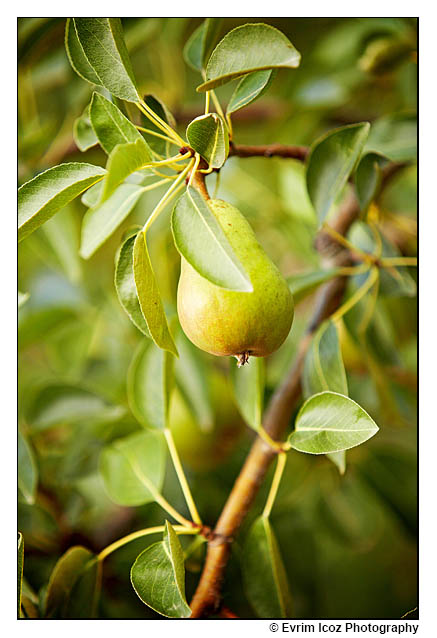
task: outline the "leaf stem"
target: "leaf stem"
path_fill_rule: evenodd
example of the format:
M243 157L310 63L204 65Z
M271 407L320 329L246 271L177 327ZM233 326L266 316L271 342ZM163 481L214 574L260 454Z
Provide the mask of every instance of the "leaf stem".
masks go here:
M202 522L197 510L196 506L189 487L174 441L170 428L166 428L164 432L167 443L176 473L190 513L193 522L201 526Z
M331 316L332 321L336 321L350 310L372 287L378 278L379 275L377 267L371 267L370 273L368 277L362 286Z
M209 112L210 100L210 92L208 91L206 91L205 96L205 114L206 116Z
M179 134L163 120L142 100L136 104L140 111L159 128L181 146L185 146L185 141L178 135Z
M338 243L342 245L347 248L350 252L358 255L364 261L368 263L373 263L374 261L373 257L370 254L366 253L355 246L342 235L328 225L325 222L322 226L322 231L329 235Z
M270 515L278 490L285 466L287 458L286 452L281 452L278 456L277 463L275 471L270 489L266 503L262 515L263 517L268 518Z
M191 186L196 173L201 159L199 153L196 152L195 155L195 161L194 166L191 172L188 184L188 186Z
M146 233L146 232L168 202L173 198L183 185L181 183L189 171L193 164L193 159L178 176L178 177L166 192L161 199L147 220L143 228L143 232Z
M158 133L150 129L137 125L136 126L137 129L148 134L164 140L176 146L180 146L180 144L168 136L160 133Z
M417 257L388 257L380 259L380 263L383 267L402 266L417 266Z
M263 441L277 452L281 453L286 451L291 448L290 444L287 442L276 441L270 437L270 436L261 425L257 431L256 429L258 435Z
M97 556L98 561L102 561L110 554L126 544L139 538L156 533L161 533L165 530L165 525L152 527L139 530L117 540L102 550ZM184 534L188 535L199 534L199 528L188 527L181 525L176 525L172 527L177 534Z
M366 331L373 316L378 296L380 280L379 274L379 270L377 270L377 275L376 280L372 288L371 296L365 312L362 319L357 328L359 334L364 337Z

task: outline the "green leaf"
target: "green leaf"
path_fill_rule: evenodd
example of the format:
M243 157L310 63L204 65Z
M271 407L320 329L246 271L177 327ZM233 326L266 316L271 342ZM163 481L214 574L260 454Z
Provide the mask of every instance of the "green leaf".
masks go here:
M81 202L86 206L90 208L95 207L99 201L101 196L103 186L103 182L99 181L83 193L81 197Z
M27 293L21 293L23 292L18 291L18 308L19 308L26 303L30 296L30 293L26 292Z
M138 102L139 98L131 64L123 37L121 22L119 18L102 18L72 18L67 20L66 35L66 49L71 64L76 72L82 77L92 83L105 87L111 93L119 98L132 102Z
M127 178L132 174L144 167L152 161L152 154L148 145L141 136L136 142L123 144L119 144L113 148L108 158L107 165L107 175L104 181L99 203L100 204L107 200L117 187Z
M172 214L172 231L176 247L179 252L199 274L218 286L232 290L244 292L251 292L253 288L249 278L235 254L217 219L208 205L199 193L194 188L187 188L186 192L178 200Z
M76 144L80 151L84 152L98 143L98 140L91 124L89 111L90 105L87 105L82 115L75 120L73 127L73 137Z
M183 51L184 58L187 64L197 71L202 71L214 45L222 22L221 18L207 18L192 34L186 44Z
M169 399L173 383L173 357L168 351L159 349L150 340L140 344L129 367L128 378L128 399L131 409L137 420L145 426L162 430L168 427L168 421Z
M175 618L188 618L191 614L191 610L187 603L185 595L185 575L183 551L179 540L171 525L166 521L163 541L152 544L138 556L131 569L131 582L136 593L145 604L157 612L165 616Z
M312 148L307 167L307 186L308 192L320 222L324 220L336 198L340 194L355 166L360 156L369 132L370 124L364 123L350 125L330 131L316 141Z
M343 450L338 452L329 453L326 455L333 464L337 467L340 474L344 476L346 469L346 451Z
M173 128L176 128L176 122L172 114L163 102L153 95L149 94L144 96L144 101L159 117ZM150 147L152 149L157 153L165 157L170 155L171 143L158 137L151 135L146 132L142 133ZM142 126L146 128L162 135L163 131L142 113L140 114Z
M287 278L288 283L294 299L295 303L297 303L316 290L320 286L338 275L340 270L339 268L331 268L331 269L301 273Z
M21 618L21 605L22 587L23 575L24 553L24 544L23 535L18 531L18 548L17 571L17 598L18 612L17 614L18 618Z
M166 445L163 433L157 430L150 430L137 433L115 441L103 449L100 458L100 470L108 494L115 503L126 506L136 506L155 501L155 494L160 492L164 479L166 455Z
M87 565L94 557L93 553L89 550L81 546L75 546L70 548L67 552L60 557L52 571L47 588L43 614L45 618L59 619L66 618L68 603L74 586Z
M69 599L65 616L68 619L92 619L97 617L97 607L101 588L102 568L102 562L96 557L89 561L74 584Z
M357 167L355 177L355 186L361 210L366 210L377 194L381 183L382 175L382 168L388 163L388 159L383 156L376 153L366 153L361 159Z
M41 230L46 237L60 265L70 281L76 284L80 281L82 273L80 259L78 254L79 236L76 219L71 206L67 205L60 214L53 217L45 223Z
M260 357L252 357L247 365L238 368L236 359L231 359L231 379L233 390L237 405L241 414L248 425L257 432L262 424L263 405L264 397L265 373L264 359Z
M134 243L133 252L133 262L134 278L139 302L142 313L146 321L148 329L153 340L159 347L168 351L178 356L177 350L172 337L170 333L161 298L151 263L147 248L145 233L141 231L138 234Z
M210 113L196 118L187 126L186 134L189 144L196 151L207 161L210 167L215 168L220 168L225 162L229 152L229 139L227 130L221 117L215 113Z
M90 208L85 215L82 222L80 254L82 258L87 259L91 257L114 232L132 211L144 190L142 186L128 183L124 183L117 187L107 200L95 208Z
M268 88L273 78L272 70L268 70L266 71L260 71L249 74L242 78L235 89L231 97L227 107L227 115L237 111L251 103L260 97Z
M268 518L262 516L256 519L248 533L243 549L242 568L244 588L247 597L259 618L292 618L292 600L287 577L276 538Z
M372 125L370 134L365 147L365 151L378 153L387 157L392 161L399 162L406 162L416 160L417 154L417 119L415 114L404 114L400 113L385 116L375 121Z
M90 106L90 117L92 126L99 143L106 153L109 155L116 145L135 142L142 137L136 128L123 114L114 104L98 93L94 92L92 98Z
M260 23L243 25L232 30L220 41L212 53L206 68L206 81L196 89L201 92L209 90L226 83L235 78L257 71L279 68L295 68L299 66L301 56L285 35L275 28L269 25Z
M127 238L121 246L116 260L115 275L115 285L119 301L126 313L137 328L146 336L151 337L147 325L147 324L141 311L134 279L133 264L133 249L137 233Z
M21 241L49 219L59 210L85 190L103 178L107 172L103 168L85 163L66 163L51 168L44 172L39 174L31 180L20 187L18 191L18 241Z
M378 431L378 427L370 416L352 399L337 393L327 391L312 396L302 406L296 418L295 429L288 438L292 447L299 451L314 454L324 454L341 451L354 447L368 440Z
M305 359L302 381L304 397L307 398L314 394L328 390L344 395L348 395L348 390L345 370L342 358L338 335L336 326L332 321L328 320L323 323L317 331L313 338Z
M18 429L18 484L19 490L25 501L29 504L33 504L35 501L36 492L38 480L38 473L34 453L31 447L26 439Z

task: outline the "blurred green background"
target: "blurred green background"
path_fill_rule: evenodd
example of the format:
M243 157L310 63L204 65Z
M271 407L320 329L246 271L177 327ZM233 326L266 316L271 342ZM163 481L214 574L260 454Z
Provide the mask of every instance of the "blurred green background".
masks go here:
M88 262L78 256L81 220L86 210L79 197L18 246L19 290L30 295L19 311L19 458L24 488L19 490L18 524L25 541L24 572L28 594L38 609L55 561L69 546L79 543L96 551L130 531L163 522L163 513L157 505L126 509L110 502L98 473L98 456L104 444L141 428L128 407L125 378L134 353L144 337L134 328L118 303L113 283L115 253L125 230L135 223L142 224L163 192L144 193L128 220ZM371 366L355 340L351 316L341 338L351 397L361 404L381 427L376 438L347 454L348 467L344 478L326 458L291 452L272 517L291 586L297 618L399 618L417 605L416 560L417 509L416 478L416 302L413 268L409 270L410 286L386 286L378 301L370 336ZM266 96L233 117L235 143L310 144L326 130L352 122L388 122L392 116L414 118L417 94L416 19L380 18L269 18L258 19L281 29L303 55L300 69L279 72ZM93 87L75 75L64 50L65 18L23 18L18 21L19 184L61 162L84 161L104 166L107 158L98 146L80 154L72 138L73 123L89 102ZM317 223L305 189L303 166L292 160L231 158L221 172L217 196L236 205L247 217L264 247L286 277L321 266L314 244ZM217 419L215 437L203 437L180 392L173 400L172 412L193 492L205 523L214 525L253 439L253 433L238 422L228 381L228 362L196 351L186 342L185 346L204 368L217 404L228 404L228 411ZM203 112L203 97L194 90L201 78L183 62L182 47L202 19L180 18L123 18L124 35L141 91L159 96L174 113L181 134L190 120ZM105 563L99 615L102 619L158 617L137 598L129 582L129 569L138 553L157 538L134 541L112 555ZM404 254L416 254L416 168L410 165L397 176L379 203L380 229ZM175 297L180 261L172 242L168 210L153 227L148 244L168 315L175 317ZM236 542L224 586L225 602L239 617L257 617L244 595L240 566L241 544L248 526L261 509L267 494L264 486ZM297 305L294 325L284 345L267 361L267 399L291 363L313 305L312 296ZM169 464L165 487L166 497L185 513L184 500ZM194 555L187 564L187 598L194 591L203 557ZM221 35L236 26L255 19L223 19ZM234 88L233 83L216 91L225 105ZM176 365L179 382L185 374L183 358ZM216 177L210 176L207 183L212 195Z

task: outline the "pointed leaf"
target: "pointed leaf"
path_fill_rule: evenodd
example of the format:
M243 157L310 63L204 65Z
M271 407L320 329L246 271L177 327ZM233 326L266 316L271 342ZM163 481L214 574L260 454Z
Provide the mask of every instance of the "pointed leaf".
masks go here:
M233 390L237 405L241 414L248 425L256 431L259 430L262 424L263 405L264 395L265 371L264 360L260 357L252 357L247 364L239 368L235 359L231 359L231 378Z
M220 168L225 162L229 152L229 142L228 133L221 117L215 113L211 113L197 117L189 124L186 131L187 138L190 146L204 158L212 168Z
M244 545L242 569L243 573L243 581L246 595L257 615L261 618L292 618L292 601L287 577L280 553L279 547L272 528L268 518L261 516L255 520L249 532Z
M132 211L143 192L144 188L140 185L125 183L117 187L110 197L99 206L95 208L90 208L85 215L82 222L80 254L82 258L87 259L91 257L114 232Z
M298 451L314 454L325 454L348 449L356 446L366 441L374 435L379 429L371 417L352 399L337 393L327 391L312 396L302 406L296 418L294 431L289 438L291 446Z
M18 241L21 241L54 215L59 210L85 190L103 178L107 172L103 168L85 163L66 163L52 168L38 175L18 189Z
M145 166L152 161L152 154L150 148L141 136L136 142L123 144L119 144L113 148L108 158L107 167L107 175L104 181L99 203L100 204L107 200L117 187L128 177Z
M90 82L104 87L118 98L133 102L139 101L138 94L131 64L123 37L121 22L119 18L102 18L73 18L68 20L66 32L66 47L71 64L79 75Z
M138 421L145 426L162 430L168 427L168 419L169 399L173 381L173 356L167 351L159 348L149 341L141 343L134 356L128 372L128 399L131 409Z
M344 476L346 469L346 451L342 449L342 451L330 453L326 454L327 458L337 467L340 474Z
M172 229L176 247L179 252L199 274L218 286L232 290L250 293L253 289L250 280L236 256L219 222L208 205L199 193L192 188L188 188L177 202L172 215Z
M207 18L193 33L185 45L183 53L185 61L195 70L202 71L214 45L221 25L222 19L218 18Z
M137 232L127 238L121 247L117 257L115 271L115 285L119 301L129 317L136 327L145 335L150 338L150 334L145 320L141 310L136 289L133 268L133 250Z
M317 140L313 146L308 162L307 173L307 184L308 192L320 222L324 220L336 198L340 194L355 166L360 156L369 132L370 124L364 123L349 125L329 132Z
M158 346L178 356L176 347L170 333L161 298L151 263L147 248L145 232L139 232L134 243L133 254L133 262L134 278L139 302L142 313L146 321L151 337Z
M20 494L24 497L25 502L32 505L35 501L36 492L38 480L38 473L34 453L29 443L28 442L19 429L18 434L18 486Z
M81 546L74 546L69 549L57 562L51 574L47 588L43 614L45 618L59 619L66 618L67 606L74 586L87 565L94 557L93 553L87 549Z
M378 192L382 177L382 168L388 163L388 159L381 155L376 153L366 153L361 159L357 167L355 177L355 183L357 195L360 205L361 210L365 211L371 203Z
M299 66L301 56L285 35L272 26L264 24L247 24L231 30L218 44L212 53L206 68L206 81L196 89L201 92L212 89L251 72L277 68L295 68Z
M88 104L82 115L75 120L73 127L73 137L77 147L83 152L97 144L98 140L91 124L89 110L89 106Z
M227 115L237 111L251 103L263 95L264 92L268 89L273 77L273 72L271 69L266 71L260 71L249 74L243 77L240 81L233 93L227 107Z
M332 279L339 274L340 270L339 268L331 268L331 269L301 273L287 278L288 283L294 299L295 303L297 303L316 290L321 285Z
M65 619L92 619L97 617L97 608L101 588L102 570L102 562L96 557L89 561L80 574L73 586L68 602L65 615Z
M113 442L104 449L100 457L100 470L108 494L115 503L126 506L136 506L154 501L156 493L161 490L164 477L166 456L166 444L162 432L155 430L136 433Z
M94 92L90 106L90 115L91 123L100 144L104 151L109 155L117 144L133 143L140 139L141 135L136 128L123 114L114 104L98 93Z
M304 397L307 398L314 394L328 390L348 396L348 390L345 370L340 347L336 325L331 321L326 321L320 327L314 336L305 359L302 381Z
M185 575L183 551L179 540L171 525L166 520L166 527L163 541L151 545L138 556L131 570L131 580L134 590L143 602L157 612L165 616L175 618L185 618L191 616L191 610L187 603L185 595Z
M23 575L24 553L24 544L23 535L18 531L18 547L17 570L17 604L18 608L17 613L18 618L22 617L21 616L21 607L22 587Z

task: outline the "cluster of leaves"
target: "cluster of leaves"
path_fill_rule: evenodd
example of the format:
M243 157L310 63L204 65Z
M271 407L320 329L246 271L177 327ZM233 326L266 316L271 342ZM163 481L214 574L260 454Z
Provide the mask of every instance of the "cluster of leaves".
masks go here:
M59 264L77 286L59 285L59 278L42 278L39 291L21 294L20 341L24 359L21 433L19 437L21 529L36 550L58 553L62 544L53 519L57 508L40 497L38 483L56 500L68 493L68 519L94 539L89 545L102 548L102 527L95 526L103 511L104 518L155 501L166 509L168 493L180 499L168 482L166 437L170 428L171 400L177 390L202 429L210 427L218 407L212 403L209 381L205 383L205 359L184 339L168 316L152 266L153 250L159 250L160 261L168 245L146 240L162 208L184 187L183 180L195 161L182 151L172 158L170 147L184 147L169 109L154 95L141 98L118 19L74 18L66 23L66 49L74 71L93 85L91 101L74 123L74 138L81 151L94 153L97 142L108 156L106 167L75 161L46 170L24 184L19 190L19 240L26 239L30 269L36 254ZM346 468L345 451L369 439L379 428L355 399L367 406L374 387L392 414L405 409L405 395L398 400L384 385L382 365L399 366L394 339L402 340L401 326L386 328L393 311L383 303L386 296L402 302L415 294L414 278L402 266L380 271L378 299L373 303L372 268L349 279L349 299L364 291L349 313L324 323L315 335L305 362L303 389L306 400L296 416L289 440L290 448L311 454L327 454L343 474ZM357 250L380 259L400 256L395 244L368 222L374 213L383 167L390 161L414 162L415 121L411 113L383 117L374 124L354 124L328 131L313 143L305 171L292 161L281 179L294 197L284 195L277 218L257 220L274 231L300 224L300 233L313 235L317 226L329 219L349 190L348 181L353 174L364 221L354 226L348 239ZM285 35L270 25L248 24L233 29L213 48L221 27L219 20L207 19L193 33L184 48L185 61L203 76L198 92L210 92L238 78L225 113L207 113L189 122L185 133L189 145L213 170L222 168L229 153L232 115L262 95L279 69L298 67L301 56ZM157 525L164 538L130 557L132 584L139 598L158 613L175 617L190 616L185 590L185 568L202 550L201 536L188 545L177 536L187 532L184 515L179 525L164 524L157 511L143 516L142 525ZM251 283L202 197L189 185L174 207L171 228L176 249L199 273L217 285L236 290L251 290ZM73 546L60 558L49 575L38 597L25 580L19 583L23 614L50 617L89 617L96 613L101 577L102 554ZM293 614L286 574L294 556L280 551L267 510L263 515L250 523L241 552L241 574L247 603L259 616L278 617ZM236 403L246 423L262 436L263 397L274 388L291 357L299 335L299 325L266 369L261 359L240 370L231 365L230 376ZM93 283L94 257L133 213L141 226L126 227L116 256L115 287L119 302L137 330L131 330L113 304ZM394 495L396 479L402 474L399 464L386 484L377 461L364 457L363 476L389 508L412 527L414 518ZM368 394L347 381L341 346L344 331L362 349L371 374ZM289 279L296 303L341 271L323 269L305 254L305 240L295 256L312 270ZM82 223L79 255L90 263L87 282L77 257L73 201L80 195L87 210ZM351 494L339 495L334 510L339 518L342 509L356 515L353 500L363 487L352 477ZM222 487L219 475L196 494L206 513L217 516L209 494ZM306 496L306 501L326 513L331 495ZM243 180L239 168L223 184L224 196ZM154 207L146 198L151 190L172 184ZM274 191L266 184L260 194L268 208ZM350 533L356 543L363 535L361 518ZM234 197L250 192L250 175ZM341 518L327 526L345 534ZM287 213L297 194L303 204ZM140 106L139 120L132 115L132 104ZM19 563L22 569L23 538L19 540ZM297 575L292 586L303 592L307 584L299 585ZM265 578L269 578L271 595L265 595ZM126 388L121 371L129 366ZM176 267L168 268L173 287ZM283 252L295 248L291 237ZM379 424L388 419L379 409ZM256 192L248 206L257 206ZM109 269L107 256L99 267ZM260 584L260 559L265 564ZM53 381L60 372L62 384ZM375 505L367 492L363 498ZM130 352L139 343L132 361ZM170 233L159 230L171 242Z

